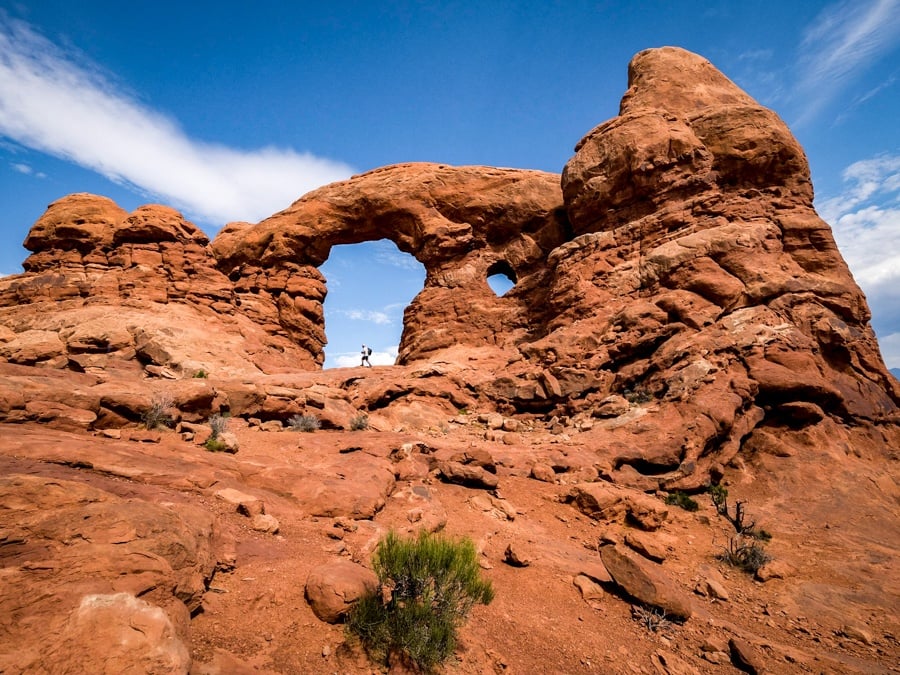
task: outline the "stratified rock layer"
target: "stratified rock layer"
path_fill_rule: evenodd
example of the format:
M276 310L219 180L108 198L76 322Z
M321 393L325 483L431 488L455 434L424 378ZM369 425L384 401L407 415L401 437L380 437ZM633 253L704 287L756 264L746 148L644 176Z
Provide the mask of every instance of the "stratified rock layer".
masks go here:
M476 405L510 415L529 415L592 432L615 481L645 488L698 489L751 439L758 446L766 428L805 428L829 416L889 443L895 433L900 389L881 361L866 302L812 203L812 188L804 152L776 114L760 106L703 58L673 47L641 52L633 59L619 115L586 134L560 177L536 171L422 164L388 166L315 190L260 224L231 223L209 244L197 229L168 207L143 207L129 215L104 198L76 194L53 204L25 241L34 254L25 263L27 273L0 282L0 356L12 363L81 370L105 382L111 369L163 378L213 372L217 379L191 413L222 411L282 420L325 404L321 394L282 380L255 392L233 378L316 368L323 361L325 280L318 269L335 245L387 238L426 266L426 284L406 310L398 363L410 366L384 381L345 379L332 388L329 424L343 427L355 412L413 411L423 425L453 409ZM28 388L16 379L2 405L10 419L46 419L82 427L134 421L134 409L116 419L90 396L89 417L58 406L81 407L50 392L28 411ZM498 298L485 281L499 271L516 282L512 290Z
M334 567L337 557L366 562L383 531L470 533L501 594L468 634L460 672L596 670L601 658L656 650L614 611L584 612L618 598L655 608L636 612L651 630L667 613L692 622L651 663L674 673L713 663L762 668L753 644L763 644L775 667L876 673L875 663L896 663L896 587L889 566L896 559L900 390L882 364L864 298L814 209L807 160L785 125L697 55L665 47L636 55L619 116L589 131L560 176L534 171L421 164L389 166L316 190L260 224L229 223L212 243L172 208L148 205L129 214L101 196L72 195L53 203L28 235L25 272L0 282L0 671L109 672L371 672L371 665L335 653L312 617L338 619L373 577L359 568ZM318 269L335 245L388 238L425 265L426 283L406 311L398 366L322 371L326 281ZM779 557L752 587L707 571L740 524L734 508L752 491ZM659 490L699 492L711 483L733 487L731 510L703 501L696 516L662 500ZM221 436L240 438L238 454L206 452L214 412ZM485 282L494 273L506 274L516 285L501 298ZM306 417L318 422L324 433L295 434ZM879 578L877 594L859 579Z

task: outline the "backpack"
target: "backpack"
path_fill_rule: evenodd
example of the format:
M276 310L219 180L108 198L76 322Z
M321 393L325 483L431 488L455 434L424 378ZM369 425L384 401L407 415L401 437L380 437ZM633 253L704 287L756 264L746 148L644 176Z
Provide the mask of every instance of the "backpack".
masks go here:
M366 355L369 356L372 354L372 349L369 347L367 347L366 351Z

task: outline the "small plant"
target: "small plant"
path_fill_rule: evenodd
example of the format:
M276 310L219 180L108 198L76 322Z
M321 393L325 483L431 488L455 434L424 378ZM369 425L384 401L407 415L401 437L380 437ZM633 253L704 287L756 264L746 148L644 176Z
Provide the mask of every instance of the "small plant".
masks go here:
M663 610L652 607L639 605L632 605L632 618L651 632L655 632L664 630L672 624Z
M167 427L172 423L172 419L168 412L174 405L174 399L169 393L157 393L152 396L150 407L146 409L142 415L142 421L145 427L149 430L153 430L162 427Z
M293 415L288 421L291 430L301 432L313 432L321 428L321 423L316 416L307 414L301 415Z
M211 436L204 444L204 446L208 451L213 452L227 452L228 447L225 443L217 438Z
M640 404L647 403L653 400L652 394L647 390L641 387L638 387L633 390L626 388L623 392L623 397L632 404Z
M210 440L218 439L219 435L226 431L228 422L228 418L218 413L211 416L208 421L211 431Z
M402 539L392 531L378 543L373 559L373 565L381 587L373 593L363 596L350 612L347 630L358 637L371 657L387 662L393 656L407 659L420 669L428 673L452 655L457 641L457 632L475 604L489 604L495 596L491 583L481 578L474 545L470 539L455 540L423 532L415 539Z
M353 431L360 431L368 429L369 423L368 416L364 414L359 415L354 417L350 420L350 429Z
M747 542L743 535L739 534L732 537L724 548L722 553L718 556L719 559L735 567L754 574L764 565L773 559L757 541Z
M204 369L200 369L194 373L193 378L203 379L207 379L208 378L208 374Z
M457 410L458 415L466 416L470 413L467 407L462 407Z
M728 519L732 524L738 534L750 534L755 531L755 521L745 522L746 514L744 506L746 502L738 500L735 504L733 516L727 503L728 491L724 486L718 485L712 485L709 489L709 493L718 513ZM764 529L760 531L768 534Z
M718 512L724 515L727 511L727 502L728 490L720 484L714 484L709 487L709 493L712 501Z
M667 495L665 501L666 505L674 505L691 512L697 511L699 508L699 504L693 499L685 493L680 491L675 492Z

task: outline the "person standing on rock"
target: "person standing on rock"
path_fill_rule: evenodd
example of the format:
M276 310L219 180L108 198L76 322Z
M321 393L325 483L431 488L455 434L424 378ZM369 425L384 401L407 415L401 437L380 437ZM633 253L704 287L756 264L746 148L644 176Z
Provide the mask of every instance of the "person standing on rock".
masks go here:
M372 354L372 349L364 344L363 343L361 353L362 357L361 366L365 366L372 367L368 357Z

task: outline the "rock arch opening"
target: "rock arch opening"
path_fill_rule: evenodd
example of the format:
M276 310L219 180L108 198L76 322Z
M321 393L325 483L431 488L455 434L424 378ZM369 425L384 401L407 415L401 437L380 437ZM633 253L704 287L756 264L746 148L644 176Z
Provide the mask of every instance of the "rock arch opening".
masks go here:
M332 246L329 256L319 269L325 278L327 294L323 304L326 338L324 368L360 366L361 360L361 347L364 343L373 349L370 359L373 365L394 365L403 330L404 310L424 287L425 267L410 254L401 252L393 242L387 239Z
M508 293L517 283L517 277L515 271L504 259L493 264L488 268L486 281L495 294L499 297L501 297Z

